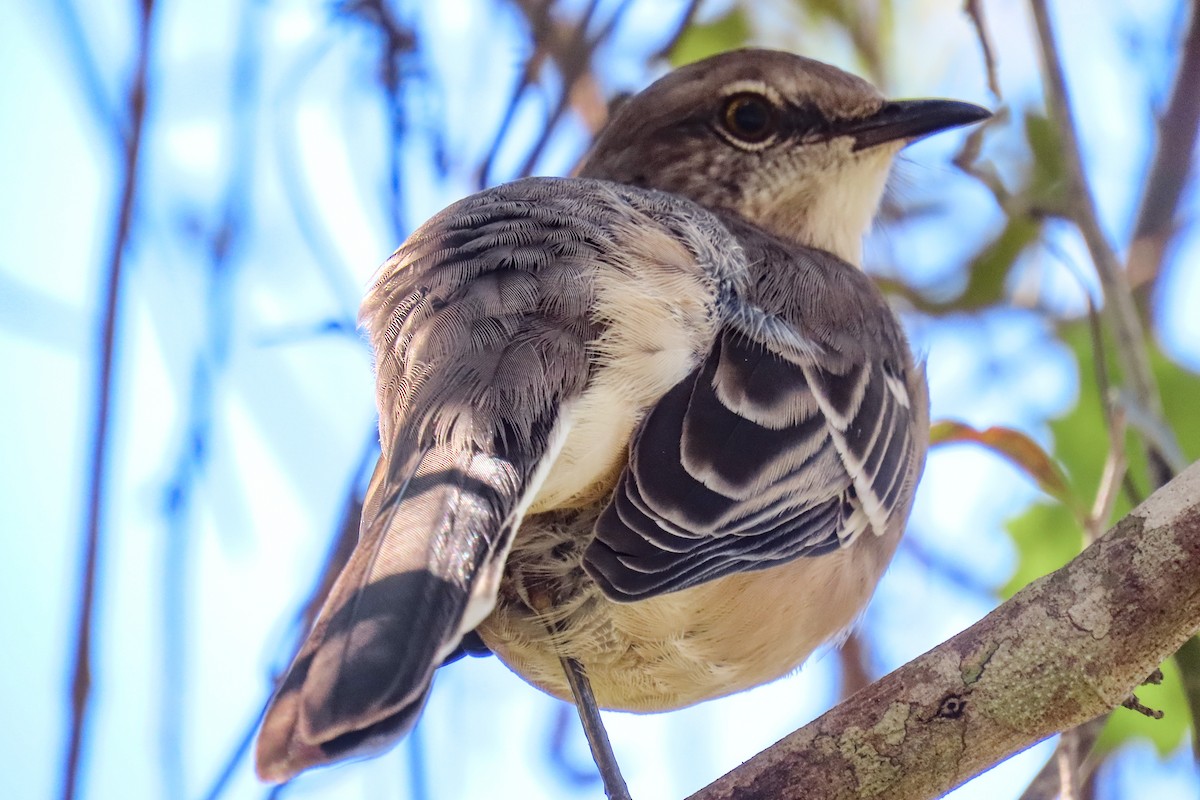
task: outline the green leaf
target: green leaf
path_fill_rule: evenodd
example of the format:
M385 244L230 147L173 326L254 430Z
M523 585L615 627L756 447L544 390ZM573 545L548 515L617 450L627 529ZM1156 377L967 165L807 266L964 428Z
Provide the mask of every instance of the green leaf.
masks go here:
M1077 357L1080 379L1080 396L1073 410L1050 423L1055 442L1054 457L1062 464L1074 488L1083 499L1096 496L1110 443L1096 377L1093 339L1087 321L1074 321L1061 327L1060 336ZM1018 554L1018 562L1011 580L1000 590L1006 598L1033 580L1062 566L1078 554L1083 545L1083 529L1065 505L1038 503L1007 524ZM1163 754L1176 749L1190 725L1191 716L1174 663L1164 664L1164 685L1143 687L1136 694L1145 705L1164 711L1163 720L1152 720L1130 710L1118 709L1101 737L1101 746L1110 749L1135 736L1150 740ZM1165 416L1178 437L1186 457L1193 461L1200 450L1200 414L1195 413L1200 401L1200 377L1184 369L1153 348L1149 358L1161 391ZM1149 487L1141 443L1134 432L1128 434L1126 447L1133 482L1144 491ZM1133 502L1120 492L1109 524L1131 511Z
M1029 183L1025 194L1032 202L1034 208L1057 211L1065 207L1064 195L1067 187L1066 168L1061 138L1055 125L1044 115L1028 112L1024 118L1026 136L1033 160Z
M1054 441L1054 457L1063 467L1078 496L1085 498L1094 497L1098 489L1109 447L1104 411L1097 383L1092 337L1087 321L1075 321L1060 327L1060 337L1075 355L1079 370L1079 399L1071 411L1050 423ZM1009 596L1032 580L1058 568L1078 554L1082 541L1082 528L1065 507L1037 504L1009 522L1008 528L1018 549L1019 563L1012 579L1002 589L1002 596ZM1200 396L1200 377L1183 369L1154 348L1151 354L1151 365L1160 387L1166 418L1176 433L1187 458L1195 459L1200 448L1200 416L1195 412ZM1143 490L1149 487L1140 440L1130 431L1126 450L1134 483ZM1134 506L1131 500L1122 491L1117 498L1109 524L1128 513Z
M885 293L902 297L917 310L932 315L973 311L997 306L1006 300L1005 284L1017 259L1041 235L1041 222L1027 216L1014 216L1009 218L1004 228L996 238L982 247L967 267L968 282L961 292L951 297L931 297L896 279L876 277L876 282Z
M1062 567L1081 552L1084 542L1083 528L1069 509L1060 503L1036 503L1024 513L1009 522L1007 528L1017 550L1018 558L1013 575L999 591L1002 598L1007 599L1033 580Z
M734 7L730 12L708 23L691 25L685 31L668 56L670 63L675 67L698 61L704 58L744 46L749 38L751 31L744 11L739 7Z
M1039 238L1041 231L1041 223L1027 216L1010 216L1001 234L978 253L970 264L968 284L962 294L949 306L956 310L972 310L996 305L1005 299L1005 283L1017 259L1031 243Z

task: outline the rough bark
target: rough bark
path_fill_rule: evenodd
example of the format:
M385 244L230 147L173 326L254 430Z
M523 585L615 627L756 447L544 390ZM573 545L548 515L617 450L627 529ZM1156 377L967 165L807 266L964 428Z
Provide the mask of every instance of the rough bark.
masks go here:
M875 683L696 794L690 800L824 800L828 798L878 798L913 800L938 797L1002 760L1059 731L1076 726L1122 704L1154 670L1200 628L1200 465L1199 461L1153 495L1065 567L1030 584L980 622Z

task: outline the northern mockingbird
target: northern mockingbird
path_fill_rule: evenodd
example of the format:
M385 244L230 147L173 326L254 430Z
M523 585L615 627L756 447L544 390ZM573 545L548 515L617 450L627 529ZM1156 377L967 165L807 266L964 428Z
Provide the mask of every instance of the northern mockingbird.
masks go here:
M307 768L391 744L416 722L435 670L471 631L521 677L557 697L573 698L565 662L580 665L600 707L644 712L674 709L776 680L851 625L864 607L901 537L927 449L928 405L925 377L893 312L858 263L894 155L915 138L987 118L981 107L948 100L888 101L866 82L825 64L782 52L742 49L678 69L623 104L575 178L531 178L492 188L455 203L421 226L380 269L360 313L376 358L381 455L366 497L359 542L265 716L258 744L258 772L281 781Z

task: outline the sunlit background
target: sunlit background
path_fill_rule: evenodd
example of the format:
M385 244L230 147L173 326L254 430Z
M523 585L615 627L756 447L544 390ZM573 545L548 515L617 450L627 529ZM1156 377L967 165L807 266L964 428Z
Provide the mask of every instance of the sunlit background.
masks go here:
M680 37L690 2L629 1L158 0L150 19L144 121L131 114L142 7L137 1L11 0L0 7L0 592L0 797L60 797L65 782L100 392L105 301L118 242L121 250L92 611L90 705L76 772L79 798L259 798L273 793L255 780L246 747L257 717L302 628L301 617L376 447L370 357L353 319L369 275L415 225L458 196L523 173L565 174L580 157L611 96L640 88L678 61L744 42L794 50L866 75L893 96L948 96L1010 110L985 136L982 159L1016 195L1045 169L1039 53L1024 2L984 2L1003 99L990 93L978 35L960 0L703 2ZM888 280L917 350L928 357L934 417L1015 427L1053 451L1062 430L1050 423L1097 396L1078 350L1088 296L1099 297L1090 259L1073 225L1052 218L1014 232L991 190L950 163L966 134L954 133L913 146L897 169L882 223L867 245L866 269ZM684 797L830 707L858 667L877 678L977 620L1025 579L1063 563L1080 535L1036 527L1054 513L1027 474L987 449L959 444L933 449L909 533L846 655L829 651L789 678L741 695L663 716L606 715L618 756L638 800ZM494 659L465 659L441 671L417 732L385 757L307 774L272 795L290 798L594 798L602 795L573 709L529 687ZM1101 224L1122 253L1129 242L1154 144L1154 119L1169 97L1189 15L1187 2L1062 0L1051 5ZM1169 712L1162 724L1140 719L1105 734L1094 798L1198 798L1200 783L1176 676L1164 686L1139 697ZM1193 371L1200 368L1200 202L1186 190L1176 215L1180 222L1147 305L1174 387L1167 410L1200 409ZM1053 751L1053 740L1022 753L956 792L954 798L1017 798ZM127 239L120 231L129 139L141 131ZM974 267L998 276L990 294L967 280ZM1196 458L1200 429L1178 430L1185 452ZM585 69L568 93L562 76ZM538 49L533 34L561 44Z

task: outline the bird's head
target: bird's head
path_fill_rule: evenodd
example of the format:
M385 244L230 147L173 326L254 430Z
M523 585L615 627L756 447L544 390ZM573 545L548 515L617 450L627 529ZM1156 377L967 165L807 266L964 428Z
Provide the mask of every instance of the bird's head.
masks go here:
M679 194L709 208L733 212L776 235L829 251L857 265L860 261L862 239L876 212L893 157L907 144L932 133L985 119L991 114L980 106L949 100L888 101L870 83L824 63L781 51L746 49L715 56L674 71L622 104L616 111L582 167L580 174Z

